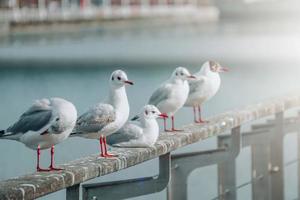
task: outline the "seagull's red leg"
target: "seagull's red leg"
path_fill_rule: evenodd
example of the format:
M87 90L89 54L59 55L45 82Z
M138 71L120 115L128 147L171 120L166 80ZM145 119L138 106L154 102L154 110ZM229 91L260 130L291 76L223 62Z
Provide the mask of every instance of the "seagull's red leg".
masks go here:
M167 132L172 132L172 130L168 130L167 127L167 118L163 118L164 122L164 131Z
M104 143L103 142L103 136L101 135L99 139L100 143L100 148L101 152L100 156L102 157L106 157L105 154L105 149L103 147Z
M175 129L175 127L174 116L171 117L172 123L172 127L171 131L182 131L184 130Z
M195 123L199 123L199 121L197 119L196 108L197 107L193 106L194 120Z
M57 171L64 170L62 168L58 168L54 167L54 146L53 144L50 151L51 153L51 163L49 167L50 171Z
M38 145L37 152L37 167L36 168L38 172L42 172L49 171L48 169L44 169L40 168L40 156L41 154L40 149L40 145Z
M166 122L166 118L163 118L164 122L164 131L167 131L166 125L167 126Z
M202 120L201 108L200 104L198 107L199 119L198 123L209 123L209 121Z
M104 137L103 142L104 142L105 156L108 157L116 157L119 155L109 154L107 151L107 146L106 137Z

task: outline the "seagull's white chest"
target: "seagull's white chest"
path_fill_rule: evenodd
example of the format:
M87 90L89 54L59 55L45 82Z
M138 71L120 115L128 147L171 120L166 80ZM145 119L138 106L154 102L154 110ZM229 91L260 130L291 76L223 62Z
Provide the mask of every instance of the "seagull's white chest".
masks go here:
M143 134L143 139L142 139L145 144L150 145L148 146L154 145L157 140L159 136L159 127L156 121L152 121L154 122L150 122L149 127L145 128L144 127Z
M218 91L220 87L221 81L219 74L212 74L208 76L207 77L203 83L201 83L193 93L189 94L188 98L185 105L188 106L195 106L200 105L206 101L210 99L214 96L215 96Z
M128 119L129 115L129 107L127 106L125 106L120 109L121 110L116 111L116 120L113 122L109 124L102 129L100 133L101 134L105 136L107 136L113 133L118 131L121 127L122 128Z
M20 141L26 145L28 147L36 150L40 144L40 149L45 149L49 148L53 145L59 144L59 143L68 138L73 128L69 129L67 129L67 130L59 134L48 134L42 135L39 133L32 131L28 132L20 137Z

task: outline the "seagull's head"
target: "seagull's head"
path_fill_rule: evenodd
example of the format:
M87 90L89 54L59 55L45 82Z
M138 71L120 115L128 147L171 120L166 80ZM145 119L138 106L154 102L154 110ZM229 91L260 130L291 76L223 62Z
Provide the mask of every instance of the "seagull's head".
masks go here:
M182 80L186 80L195 79L196 77L190 74L190 73L186 68L182 67L177 67L174 71L172 75L173 78L177 78Z
M156 106L152 105L145 105L142 110L141 115L144 117L142 118L149 119L155 119L159 117L160 118L168 118L168 117L166 114L162 114L158 109Z
M208 66L210 71L216 73L228 72L230 70L226 67L222 67L218 62L212 61L208 61L207 63L207 67Z
M117 70L113 72L110 78L110 82L112 86L119 87L121 87L125 85L133 85L133 82L129 80L128 80L127 76L125 72L121 70Z

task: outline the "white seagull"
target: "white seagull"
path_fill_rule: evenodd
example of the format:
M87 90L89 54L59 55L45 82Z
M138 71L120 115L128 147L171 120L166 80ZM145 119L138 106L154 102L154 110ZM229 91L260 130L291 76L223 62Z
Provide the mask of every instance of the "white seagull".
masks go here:
M197 79L193 80L189 80L189 84L190 88L189 94L187 100L185 104L186 107L193 107L194 117L195 124L196 123L203 123L207 122L202 119L201 114L201 105L205 102L210 99L216 94L220 87L221 81L221 79L219 73L222 72L227 72L229 68L222 67L219 63L212 61L208 61L204 63L199 72L195 73L194 75ZM198 111L199 119L197 119L196 109L198 108Z
M175 130L174 121L174 115L184 104L188 96L189 90L189 86L187 80L190 79L195 78L186 68L182 67L177 67L174 71L169 79L157 88L150 98L148 104L153 105L155 105L160 111L160 112L172 117L171 118L172 122L172 126L171 130L167 130L166 125L166 120L164 117L164 130L167 131L180 131L176 129Z
M155 144L158 138L159 134L159 127L156 118L160 117L163 118L169 117L165 114L163 114L153 105L145 105L139 115L140 120L136 122L131 121L125 124L123 128L121 128L118 132L111 135L107 137L107 144L118 147L149 147Z
M38 100L23 114L21 116L18 121L7 129L0 131L0 139L6 139L15 140L24 143L28 147L32 149L37 150L37 171L43 171L62 170L62 169L54 167L54 145L58 144L64 140L69 136L73 129L75 125L77 117L77 112L75 106L70 102L60 98L52 98L50 99L44 99ZM51 163L48 169L44 169L40 168L40 150L46 149L51 148Z
M110 157L115 156L108 153L106 143L106 136L116 132L125 124L128 118L129 114L129 105L125 88L126 84L133 85L133 82L129 81L125 72L121 70L117 70L112 73L110 80L110 87L108 100L104 103L100 103L92 107L78 118L73 135L82 137L90 139L99 139L101 152L100 157Z

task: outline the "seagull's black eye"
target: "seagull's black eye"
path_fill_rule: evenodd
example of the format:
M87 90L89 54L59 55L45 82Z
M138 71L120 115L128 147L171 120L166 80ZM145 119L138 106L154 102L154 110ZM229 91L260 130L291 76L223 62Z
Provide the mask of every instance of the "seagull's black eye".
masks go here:
M112 75L112 80L114 80L114 77Z
M121 80L121 77L117 77L118 80Z
M56 121L59 121L61 119L57 118L56 117Z
M153 114L155 114L155 111L152 111Z
M181 72L181 76L185 75L183 74L185 73Z

